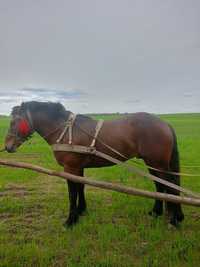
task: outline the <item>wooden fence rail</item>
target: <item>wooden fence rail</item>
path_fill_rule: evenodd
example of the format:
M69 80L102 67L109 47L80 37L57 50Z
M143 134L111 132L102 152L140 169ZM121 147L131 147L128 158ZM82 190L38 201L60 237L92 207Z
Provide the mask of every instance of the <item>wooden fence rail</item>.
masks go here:
M56 176L66 180L66 179L71 181L85 184L96 187L114 191L131 195L139 196L167 201L173 202L176 203L181 203L187 205L196 206L200 206L200 199L196 198L179 196L164 193L152 192L144 190L133 188L135 187L130 187L117 184L113 184L108 182L98 181L85 177L78 176L65 172L58 171L47 169L37 165L35 165L28 163L17 162L6 160L0 159L0 165L3 166L11 167L16 168L27 169L52 176Z

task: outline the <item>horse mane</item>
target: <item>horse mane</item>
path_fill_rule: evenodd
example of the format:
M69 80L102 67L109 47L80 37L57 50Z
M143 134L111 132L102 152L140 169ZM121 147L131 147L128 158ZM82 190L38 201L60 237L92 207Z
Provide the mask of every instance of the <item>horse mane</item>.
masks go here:
M66 120L70 112L71 111L66 110L64 106L61 103L57 102L58 103L53 102L49 102L31 101L27 101L29 102L24 102L20 105L22 106L17 106L13 107L11 114L11 115L15 115L18 114L18 115L22 114L28 110L31 112L39 112L48 114L49 118L53 120L58 120L62 119ZM79 114L78 118L76 119L80 122L84 122L89 120L93 120L93 119L85 115Z
M20 108L22 113L23 112L27 110L28 110L31 112L39 112L48 114L48 116L54 120L63 118L66 119L66 118L69 113L61 103L47 102L32 101L28 102L24 102L22 103ZM14 111L15 107L13 110Z
M15 106L12 108L11 115L12 116L16 114L19 114L20 108L20 106Z

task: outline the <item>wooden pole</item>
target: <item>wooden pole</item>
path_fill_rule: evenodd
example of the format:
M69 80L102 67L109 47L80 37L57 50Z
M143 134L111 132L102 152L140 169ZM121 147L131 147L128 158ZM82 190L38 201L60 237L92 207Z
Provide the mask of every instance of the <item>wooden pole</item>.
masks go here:
M116 191L121 193L125 193L131 195L139 196L167 201L177 203L181 203L187 205L196 206L200 206L200 199L188 197L185 197L169 194L155 192L151 192L144 190L134 188L106 182L98 181L84 177L74 175L66 172L62 172L48 169L35 165L28 163L16 162L0 159L0 165L5 166L17 168L27 169L46 174L52 176L56 176L66 180L66 179L71 181L85 184L96 187L103 188L109 190Z
M195 193L190 190L186 189L166 180L160 178L156 176L146 172L137 167L133 165L129 165L129 163L120 160L102 152L98 151L94 148L77 145L61 144L54 144L52 147L54 151L63 151L81 153L94 155L102 158L108 160L108 161L121 166L127 169L130 173L134 173L137 174L142 177L146 177L153 181L155 181L166 186L170 188L172 188L179 192L181 192L185 194L190 197L194 197L200 199L200 194Z

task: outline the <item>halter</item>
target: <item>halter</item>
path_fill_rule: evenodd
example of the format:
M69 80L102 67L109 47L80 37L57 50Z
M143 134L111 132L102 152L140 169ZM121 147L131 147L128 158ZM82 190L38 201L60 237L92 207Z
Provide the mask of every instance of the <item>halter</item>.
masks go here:
M15 133L8 133L8 136L12 136L14 137L21 142L22 142L28 139L29 138L31 133L33 133L34 130L32 118L29 110L27 110L24 116L17 115L16 118L20 119L17 130L16 129Z
M18 129L20 134L23 136L27 136L29 134L30 130L29 124L28 124L27 120L23 119L21 119L21 121L19 123Z

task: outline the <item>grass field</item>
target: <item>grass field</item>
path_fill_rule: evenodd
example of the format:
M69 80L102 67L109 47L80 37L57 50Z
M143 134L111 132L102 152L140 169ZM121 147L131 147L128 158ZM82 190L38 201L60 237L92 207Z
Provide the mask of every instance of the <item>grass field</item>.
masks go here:
M68 196L66 183L61 179L47 176L26 170L19 170L0 167L0 266L11 266L16 267L20 266L35 267L39 266L96 267L128 267L132 266L159 267L172 267L200 266L200 208L184 206L185 220L179 230L168 228L164 218L154 219L147 215L153 204L153 200L124 195L119 193L88 187L86 189L86 193L88 210L86 215L82 217L77 225L71 229L67 229L63 226L68 212ZM160 116L173 125L177 134L181 160L181 165L200 165L200 114L179 114L177 115L166 115ZM51 150L43 140L35 134L33 138L25 144L14 154L1 153L0 157L10 159L38 164L50 168L60 169L53 158ZM86 175L99 179L150 190L154 190L153 184L145 178L133 176L119 166L106 168L86 170ZM182 185L200 193L200 175L197 177L182 177ZM0 144L2 144L9 124L9 118L0 117ZM184 167L181 171L200 174L200 169L196 168ZM110 119L114 116L104 116L104 119Z

